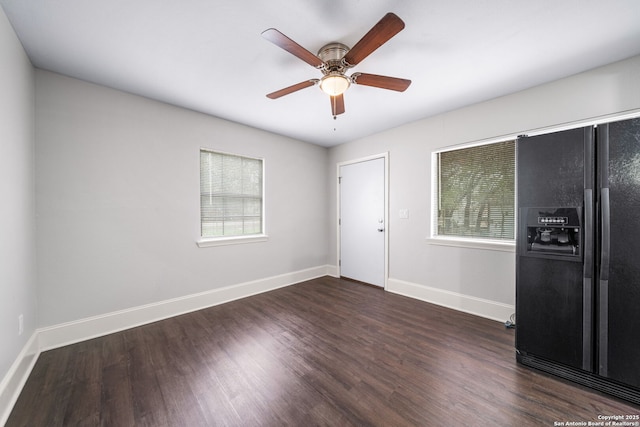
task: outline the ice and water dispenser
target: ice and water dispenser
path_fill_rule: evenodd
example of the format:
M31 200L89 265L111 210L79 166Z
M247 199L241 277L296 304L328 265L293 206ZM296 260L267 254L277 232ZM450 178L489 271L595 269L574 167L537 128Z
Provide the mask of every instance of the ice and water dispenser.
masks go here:
M557 207L555 208L522 208L520 213L523 217L524 228L522 238L526 239L527 244L521 246L523 251L522 255L546 258L575 259L576 261L581 258L581 209L574 207Z

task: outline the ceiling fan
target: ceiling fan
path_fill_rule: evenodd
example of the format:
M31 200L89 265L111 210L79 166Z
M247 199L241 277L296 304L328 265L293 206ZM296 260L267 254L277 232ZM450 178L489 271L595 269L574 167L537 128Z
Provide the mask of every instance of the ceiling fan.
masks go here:
M351 48L341 43L333 42L322 47L315 55L276 29L272 28L265 30L261 35L266 39L321 71L324 77L318 79L310 79L271 93L265 96L271 99L276 99L308 87L319 84L321 90L330 96L332 112L334 117L345 112L344 101L344 92L353 84L369 86L402 92L410 86L412 80L357 72L347 76L346 72L357 65L374 51L388 41L405 27L404 23L395 13L388 13L375 25Z

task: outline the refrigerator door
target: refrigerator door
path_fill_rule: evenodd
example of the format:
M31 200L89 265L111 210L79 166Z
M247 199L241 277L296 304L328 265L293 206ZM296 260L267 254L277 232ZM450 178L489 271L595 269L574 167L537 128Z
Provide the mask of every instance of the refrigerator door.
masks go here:
M518 228L516 274L516 348L520 355L530 355L577 369L593 370L593 347L592 272L591 253L587 254L581 249L582 256L575 259L561 260L556 257L527 256L525 245L527 241L525 218L533 207L570 207L579 208L588 223L582 222L583 246L592 245L591 230L583 231L590 226L592 205L585 206L584 199L589 199L593 181L592 166L593 129L589 127L518 139L517 151Z
M597 134L599 147L598 154L600 168L598 173L600 230L600 241L602 248L599 258L598 296L599 300L598 371L600 375L634 387L640 388L640 199L640 118L597 126Z

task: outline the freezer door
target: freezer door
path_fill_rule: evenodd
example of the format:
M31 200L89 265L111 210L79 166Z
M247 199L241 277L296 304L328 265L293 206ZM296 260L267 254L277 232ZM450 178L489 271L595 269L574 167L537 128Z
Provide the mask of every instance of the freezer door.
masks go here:
M600 245L598 285L598 325L598 371L600 375L640 389L640 207L640 119L633 119L598 126L597 133L599 166L598 177L598 193L600 225Z
M564 365L593 372L593 286L592 240L593 136L593 127L588 127L531 137L519 138L517 145L518 230L516 272L516 348L518 352L538 357ZM540 207L578 207L583 214L582 247L578 249L579 257L569 257L565 260L530 255L527 250L527 231L526 214L531 208Z

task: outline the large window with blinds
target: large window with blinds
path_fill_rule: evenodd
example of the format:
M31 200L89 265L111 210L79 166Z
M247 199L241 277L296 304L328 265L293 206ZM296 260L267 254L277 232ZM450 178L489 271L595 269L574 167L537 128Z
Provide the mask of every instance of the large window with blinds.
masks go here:
M504 141L449 150L434 153L433 233L434 237L441 237L506 241L514 241L515 219L515 140Z
M220 238L259 235L264 233L263 167L263 160L200 149L200 194L201 216L201 237L205 239L210 238Z

